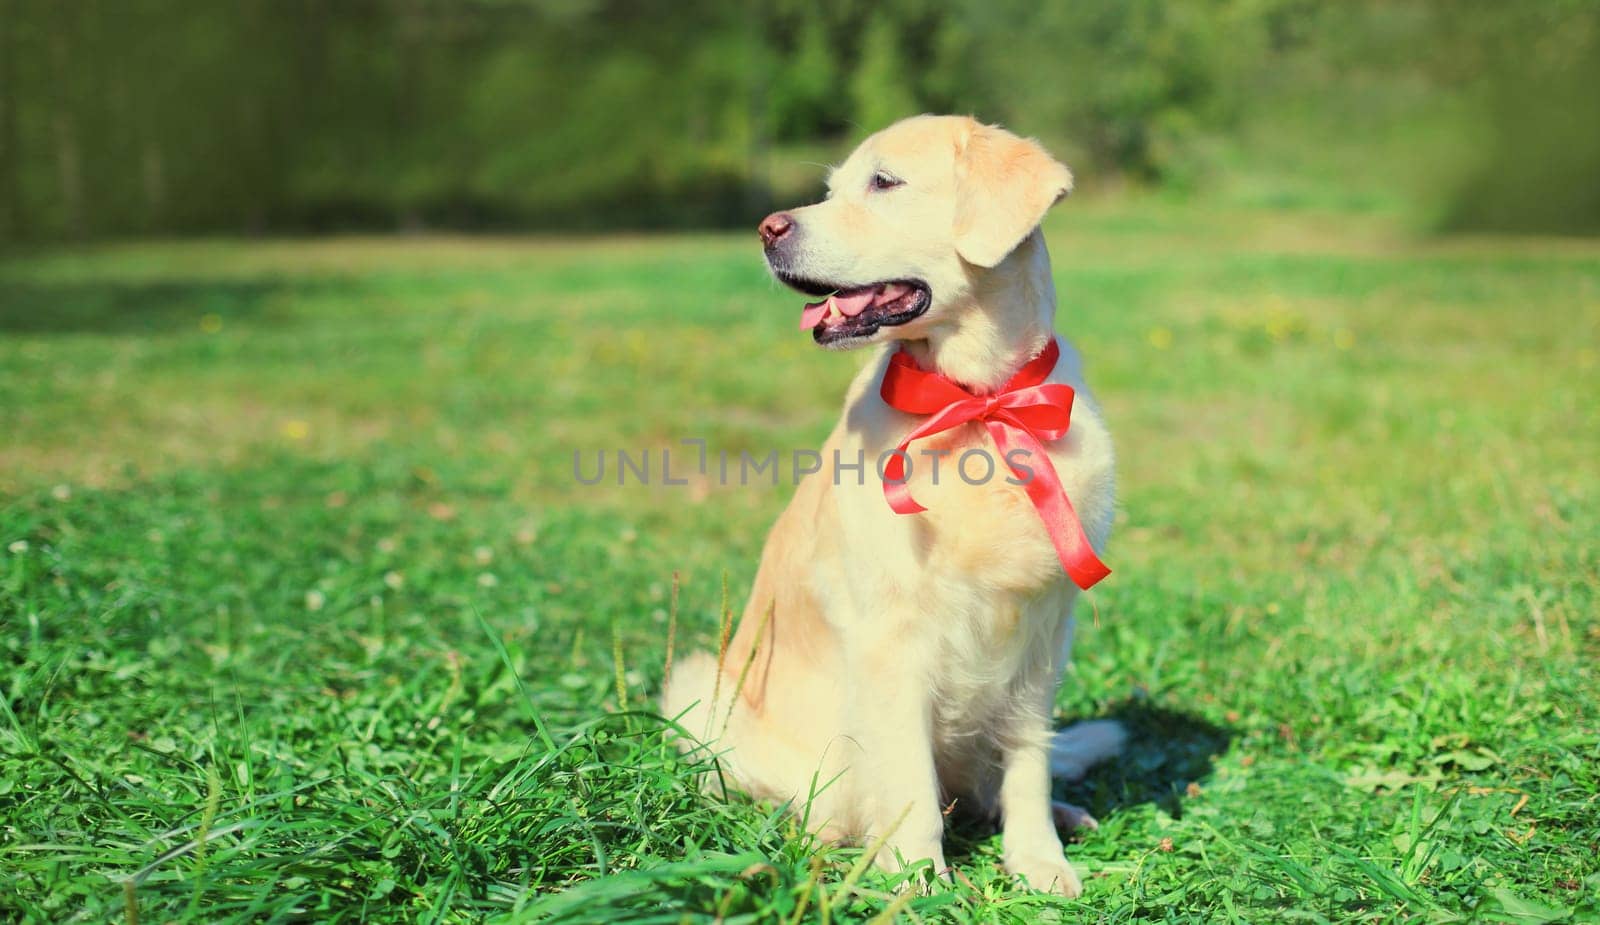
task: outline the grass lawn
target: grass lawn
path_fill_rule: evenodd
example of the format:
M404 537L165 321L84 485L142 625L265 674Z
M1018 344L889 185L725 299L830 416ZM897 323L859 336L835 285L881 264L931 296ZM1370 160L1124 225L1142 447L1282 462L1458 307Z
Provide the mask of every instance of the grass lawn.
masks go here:
M737 607L788 487L576 485L573 451L660 449L692 436L729 453L819 445L860 357L822 353L794 330L800 301L765 279L753 235L578 240L412 239L140 244L18 255L0 263L0 920L34 921L386 921L861 920L888 913L923 921L1591 921L1600 916L1600 472L1600 242L1519 239L1413 240L1380 218L1118 199L1069 203L1051 219L1064 330L1080 343L1121 452L1121 516L1108 558L1116 573L1089 597L1059 717L1121 716L1136 736L1126 759L1063 791L1103 823L1068 846L1087 888L1073 903L1023 893L997 870L998 838L980 830L953 833L957 886L903 894L846 848L817 853L780 811L695 793L690 776L707 761L667 749L653 708L673 623L677 651L715 645L725 587Z

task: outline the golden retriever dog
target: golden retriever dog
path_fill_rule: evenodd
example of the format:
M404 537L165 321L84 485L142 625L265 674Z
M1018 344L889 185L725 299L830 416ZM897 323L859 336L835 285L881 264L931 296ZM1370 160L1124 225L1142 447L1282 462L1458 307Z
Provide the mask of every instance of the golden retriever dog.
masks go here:
M769 535L747 607L723 657L700 653L676 665L666 683L663 711L720 754L726 774L752 797L787 801L819 836L878 845L877 862L891 870L926 861L947 877L941 838L950 805L1001 823L1005 867L1034 888L1075 897L1082 884L1065 857L1058 829L1093 822L1082 810L1051 802L1051 776L1073 775L1121 750L1123 731L1115 722L1098 721L1052 733L1053 701L1068 657L1078 592L1106 572L1096 559L1112 523L1114 482L1111 438L1086 389L1076 351L1054 333L1055 292L1040 220L1072 187L1071 173L1035 142L964 117L918 115L868 137L831 175L825 201L769 216L759 227L767 262L776 279L817 301L802 308L801 327L828 349L875 348L845 397L842 416L822 449L823 468L805 478ZM963 421L916 439L896 462L895 452L912 431L949 410L941 396L953 399ZM1048 469L1060 483L1036 489L1024 476ZM890 396L908 382L928 394L908 400ZM896 489L916 500L889 503Z

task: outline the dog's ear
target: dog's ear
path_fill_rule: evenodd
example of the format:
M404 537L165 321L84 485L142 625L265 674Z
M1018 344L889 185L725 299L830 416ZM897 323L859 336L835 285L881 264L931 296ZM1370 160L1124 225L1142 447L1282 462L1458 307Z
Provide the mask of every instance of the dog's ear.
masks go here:
M1048 209L1072 190L1072 176L1068 168L1054 159L1038 142L1016 136L1000 128L973 123L972 131L958 148L956 166L956 205L954 227L956 250L969 263L988 268L998 264L1037 227Z

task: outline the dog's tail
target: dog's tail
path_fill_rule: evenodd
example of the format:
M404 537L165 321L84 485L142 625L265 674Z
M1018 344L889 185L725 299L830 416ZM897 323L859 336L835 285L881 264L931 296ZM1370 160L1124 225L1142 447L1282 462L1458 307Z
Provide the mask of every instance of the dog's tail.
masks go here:
M693 736L695 740L680 740L680 747L688 748L697 743L708 743L717 738L714 705L712 701L718 667L715 658L708 653L696 652L672 667L670 676L666 679L661 701L662 715L676 721Z
M1060 779L1073 780L1081 779L1093 765L1120 755L1127 741L1127 733L1122 724L1114 720L1091 720L1074 724L1055 733L1051 742L1050 761L1052 776Z

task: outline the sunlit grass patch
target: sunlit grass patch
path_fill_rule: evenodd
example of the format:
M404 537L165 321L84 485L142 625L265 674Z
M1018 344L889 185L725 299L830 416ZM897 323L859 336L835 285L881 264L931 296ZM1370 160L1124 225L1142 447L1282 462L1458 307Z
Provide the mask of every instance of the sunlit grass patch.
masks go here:
M673 624L677 654L718 644L724 576L737 604L787 486L576 484L573 451L659 450L702 436L714 452L816 447L857 361L819 352L793 333L796 300L766 279L746 237L209 242L98 248L0 263L0 619L0 910L13 918L220 922L272 919L858 921L892 912L925 921L1166 920L1578 921L1600 914L1600 722L1594 666L1600 658L1596 396L1600 253L1592 244L1530 240L1412 241L1378 223L1232 209L1236 217L1151 199L1059 209L1051 229L1065 332L1077 339L1121 452L1121 512L1109 559L1117 573L1087 599L1059 717L1119 716L1135 734L1127 758L1063 792L1103 823L1068 846L1087 888L1074 903L1023 894L1000 871L993 833L963 826L951 833L956 882L917 893L858 865L860 849L818 850L781 811L700 792L712 756L678 753L651 712Z

